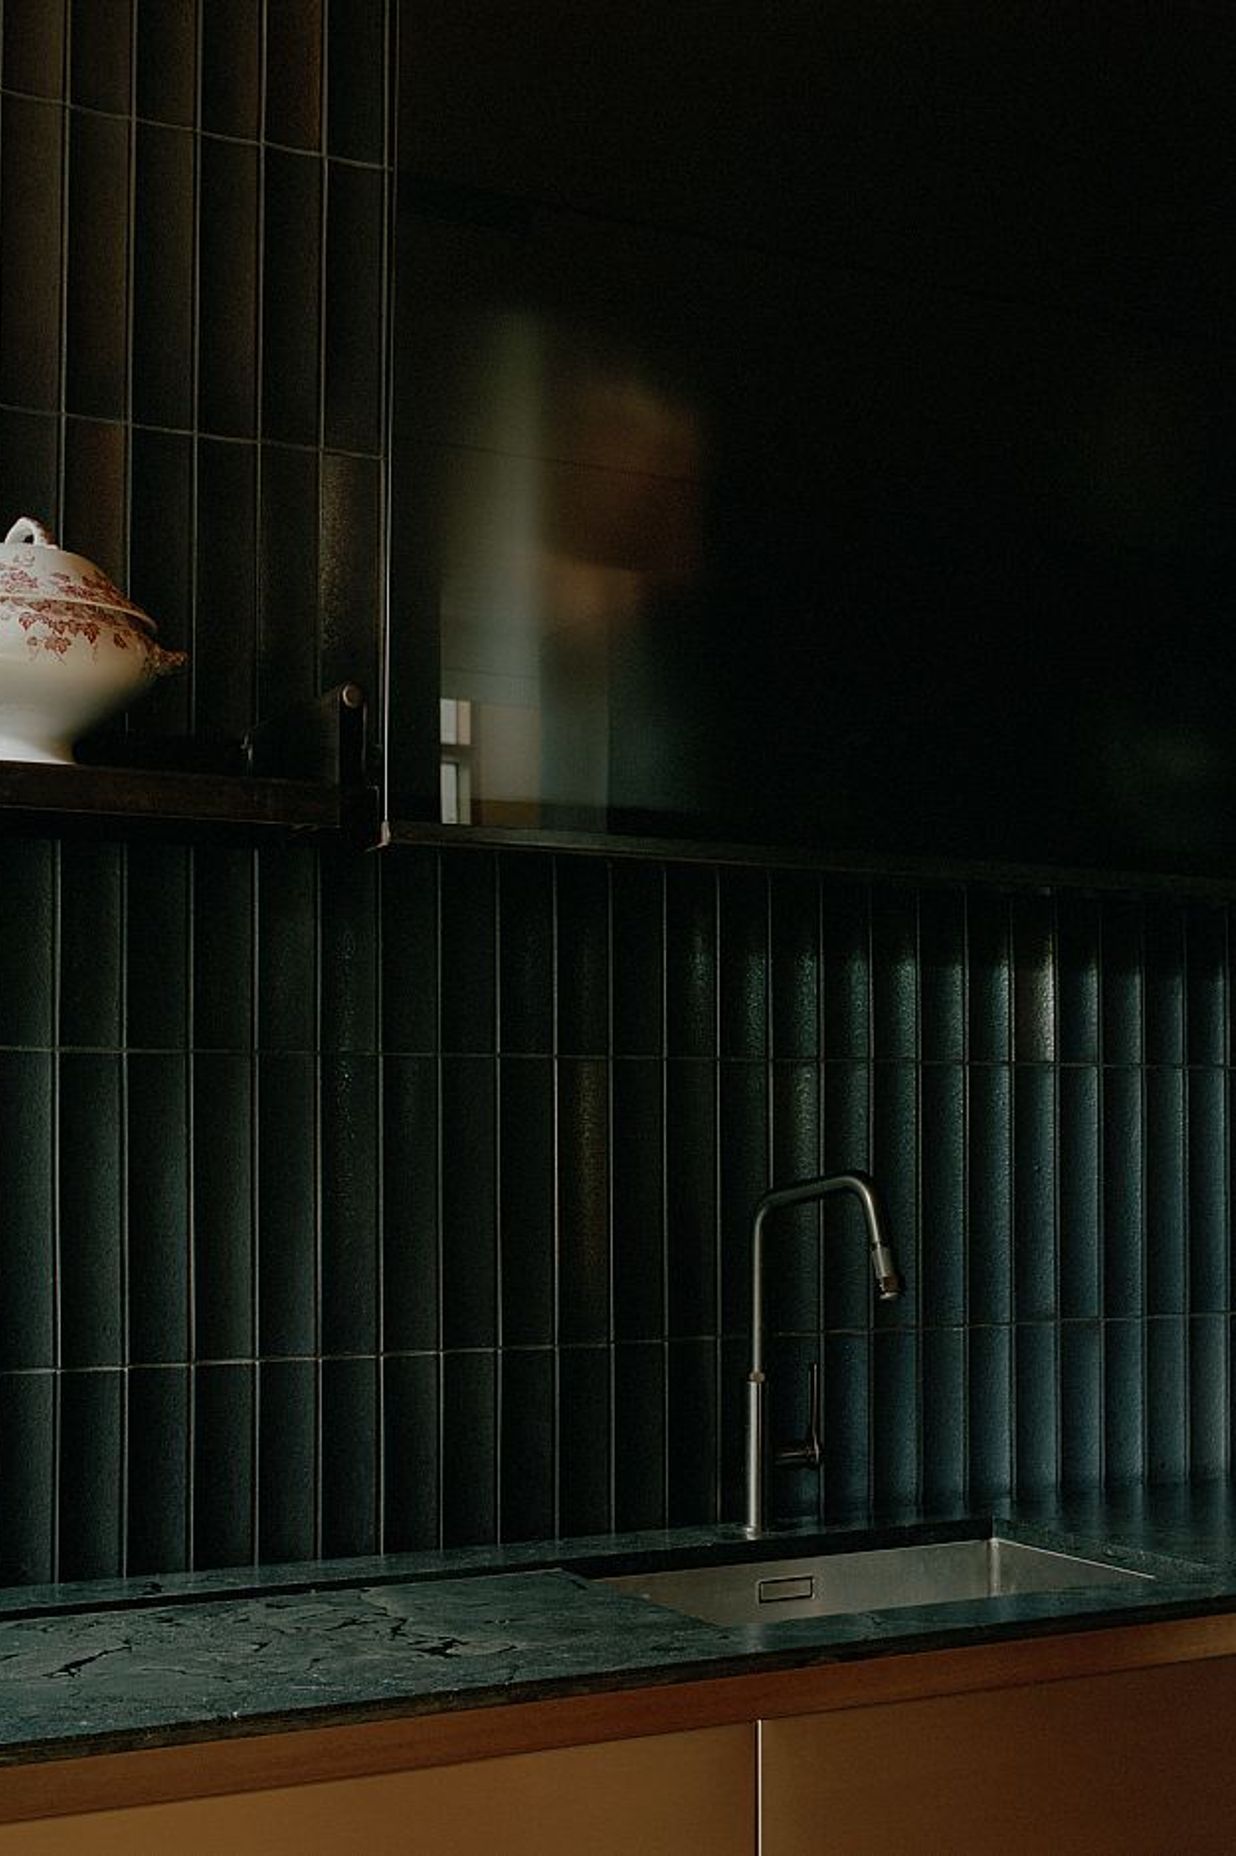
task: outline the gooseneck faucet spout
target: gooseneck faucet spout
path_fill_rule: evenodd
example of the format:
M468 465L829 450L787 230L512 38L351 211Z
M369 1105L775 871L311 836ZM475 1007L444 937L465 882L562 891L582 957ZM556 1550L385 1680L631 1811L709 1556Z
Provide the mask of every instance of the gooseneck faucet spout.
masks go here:
M748 1377L747 1412L745 1532L755 1537L767 1529L766 1375L764 1369L764 1226L769 1215L782 1208L821 1199L838 1192L850 1192L859 1198L867 1227L869 1250L879 1300L893 1300L901 1294L903 1285L885 1234L883 1218L873 1181L862 1173L852 1172L808 1179L764 1194L755 1207L752 1231L752 1304L751 1363ZM816 1408L818 1375L813 1373L813 1406L809 1444L786 1452L783 1460L819 1463L819 1445Z

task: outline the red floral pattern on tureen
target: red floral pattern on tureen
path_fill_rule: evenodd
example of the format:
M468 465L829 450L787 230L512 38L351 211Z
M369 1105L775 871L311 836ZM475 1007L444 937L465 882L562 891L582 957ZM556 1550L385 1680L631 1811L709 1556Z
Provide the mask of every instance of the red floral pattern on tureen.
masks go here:
M97 656L100 640L106 636L117 649L128 651L136 640L126 620L112 621L96 607L86 609L72 601L40 601L7 612L0 607L0 623L13 619L24 633L31 655L42 653L63 657L78 638L89 644L93 655Z

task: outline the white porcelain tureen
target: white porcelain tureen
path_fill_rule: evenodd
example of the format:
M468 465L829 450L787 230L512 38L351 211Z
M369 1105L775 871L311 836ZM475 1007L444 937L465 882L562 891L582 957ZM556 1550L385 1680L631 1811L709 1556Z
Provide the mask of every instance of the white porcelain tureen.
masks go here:
M0 548L0 760L72 762L71 742L109 715L129 704L158 677L180 669L187 661L184 653L164 649L156 642L156 624L87 559L61 550L41 523L24 517L14 524Z

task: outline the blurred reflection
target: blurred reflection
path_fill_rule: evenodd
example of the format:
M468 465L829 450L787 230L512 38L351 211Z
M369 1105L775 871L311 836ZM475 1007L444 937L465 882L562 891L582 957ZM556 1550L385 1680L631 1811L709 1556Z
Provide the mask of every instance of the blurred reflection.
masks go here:
M663 803L668 767L686 804L696 777L687 754L674 770L675 702L657 704L655 686L673 655L657 632L674 623L676 603L694 579L699 553L699 436L695 417L605 337L510 313L479 321L467 346L472 379L459 382L460 402L483 408L477 435L491 442L451 445L444 459L441 607L444 817L448 822L603 829L612 807ZM622 722L642 717L634 733Z

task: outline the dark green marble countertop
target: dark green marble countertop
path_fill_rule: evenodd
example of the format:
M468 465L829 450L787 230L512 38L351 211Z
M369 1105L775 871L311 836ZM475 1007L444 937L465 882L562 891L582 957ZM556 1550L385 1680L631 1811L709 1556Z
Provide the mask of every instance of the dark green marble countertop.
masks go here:
M752 1544L731 1526L71 1585L0 1590L0 1762L7 1763L635 1687L1067 1630L1236 1610L1236 1496L1224 1485L1004 1505L989 1511L858 1516L845 1527L798 1529ZM736 1557L759 1559L845 1545L896 1545L906 1527L940 1540L992 1529L1032 1544L1100 1555L1156 1576L1145 1584L909 1607L741 1628L719 1628L591 1583L591 1576Z

